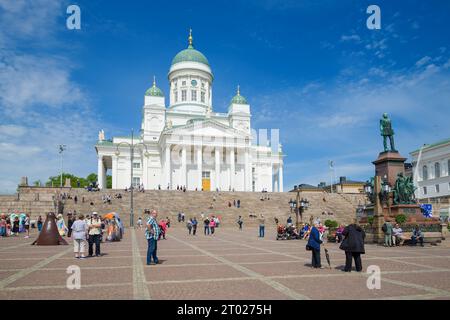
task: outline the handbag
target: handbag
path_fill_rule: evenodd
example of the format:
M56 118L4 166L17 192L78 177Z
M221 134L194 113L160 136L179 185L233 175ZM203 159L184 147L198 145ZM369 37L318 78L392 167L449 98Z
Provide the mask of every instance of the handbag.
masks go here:
M306 249L307 251L311 251L312 249L312 247L308 244L306 244Z

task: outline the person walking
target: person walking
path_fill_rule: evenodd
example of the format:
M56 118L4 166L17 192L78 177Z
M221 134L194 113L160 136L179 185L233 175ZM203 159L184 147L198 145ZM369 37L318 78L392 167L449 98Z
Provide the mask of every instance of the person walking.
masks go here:
M30 236L30 215L27 213L24 219L24 227L26 234L24 238L29 238Z
M152 258L154 263L154 264L158 264L159 261L157 257L157 242L159 238L160 229L156 219L157 219L157 214L156 210L152 210L149 218L147 222L145 235L148 243L147 256L147 265L151 265Z
M215 230L216 223L214 217L211 217L209 225L211 233L211 235L213 235Z
M238 227L239 225L239 230L243 231L242 230L243 220L241 216L239 216L237 221Z
M206 235L210 235L210 221L208 217L206 217L206 219L204 221L204 234Z
M195 216L192 220L192 230L194 237L196 234L198 222Z
M97 257L101 256L100 243L101 231L101 227L102 223L100 217L99 219L98 214L97 212L93 212L91 217L90 218L87 222L88 227L89 243L89 247L88 251L89 257L93 257L93 246L95 242L95 254Z
M73 232L73 240L74 246L75 258L85 259L86 243L86 237L88 229L88 225L84 219L84 215L80 214L77 220L72 223L70 231L71 229Z
M354 219L353 223L344 228L342 234L344 238L340 246L340 249L345 251L346 260L345 267L342 271L347 272L351 272L352 266L352 258L355 262L356 271L361 273L362 269L361 254L365 254L364 241L365 237L365 233L363 229L357 224L357 220Z
M323 269L322 264L321 266L320 248L321 243L322 245L322 240L320 240L320 234L318 228L320 224L318 221L315 221L310 234L307 245L307 249L311 251L312 253L312 268L318 268Z
M263 214L261 214L259 220L259 237L263 238L265 234L265 219Z
M75 220L75 216L71 214L69 214L67 228L68 226L68 231L67 236L70 238L72 234L72 228L71 228Z
M191 235L192 229L192 219L189 219L186 225L188 230L189 235Z
M41 215L39 215L37 221L37 227L39 232L42 230L43 220Z
M386 220L382 227L382 231L384 232L384 246L387 247L392 247L392 234L393 228L392 224L389 219L387 220Z

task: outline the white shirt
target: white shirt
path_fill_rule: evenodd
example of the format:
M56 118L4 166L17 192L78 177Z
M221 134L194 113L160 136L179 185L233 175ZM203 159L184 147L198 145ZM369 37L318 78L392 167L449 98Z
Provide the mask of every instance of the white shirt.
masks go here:
M71 228L73 231L73 238L76 240L85 240L86 238L86 233L88 228L85 220L77 220L72 224Z

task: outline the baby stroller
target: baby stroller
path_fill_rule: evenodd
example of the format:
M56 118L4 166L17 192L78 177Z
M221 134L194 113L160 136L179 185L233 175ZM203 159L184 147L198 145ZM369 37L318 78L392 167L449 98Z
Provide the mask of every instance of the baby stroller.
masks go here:
M276 240L286 240L288 237L286 230L286 227L283 225L278 225L277 228L277 233Z

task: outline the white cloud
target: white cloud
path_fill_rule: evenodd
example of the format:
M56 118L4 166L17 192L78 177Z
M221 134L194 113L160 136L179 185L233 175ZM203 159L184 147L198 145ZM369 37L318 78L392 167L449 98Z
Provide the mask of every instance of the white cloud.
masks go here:
M19 137L24 135L27 131L26 127L18 125L4 124L6 125L0 125L0 135L10 136L14 136Z
M21 177L27 176L30 182L37 180L46 181L49 176L59 174L60 162L57 148L58 144L65 144L69 147L65 154L65 168L70 172L84 176L96 169L96 157L93 145L96 140L97 130L105 125L100 125L96 115L91 106L89 96L72 78L74 64L71 58L64 53L57 55L47 53L59 49L57 35L58 29L66 28L59 18L65 14L60 0L14 1L0 0L0 115L0 166L2 170L2 178L0 184L0 193L14 192ZM25 51L22 47L34 49Z
M313 82L321 90L306 90L307 94L300 94L308 85L260 97L256 97L252 111L260 127L274 127L281 128L280 132L281 142L287 155L285 163L285 183L286 187L301 183L317 184L327 176L327 159L331 159L336 155L346 154L352 157L341 161L341 175L345 175L353 179L364 180L374 173L372 162L382 148L378 125L382 113L387 112L391 116L396 134L396 145L404 156L409 157L409 152L426 142L435 141L450 136L448 121L450 114L448 103L450 99L450 69L444 67L445 64L430 64L423 68L418 69L414 66L408 69L396 70L370 69L364 73L351 72L351 77L339 78L332 82L325 83ZM260 106L269 109L270 115L258 120ZM290 159L289 154L294 151L298 154L295 159ZM315 159L307 161L313 153ZM366 150L371 150L371 154L367 154ZM367 78L371 81L361 81ZM374 74L381 77L374 78Z
M417 61L415 65L418 67L420 67L428 63L432 60L431 57L427 56L425 56L423 57Z
M359 42L361 40L360 36L356 34L351 34L353 35L342 35L341 37L341 41L345 42L346 41L355 41Z

